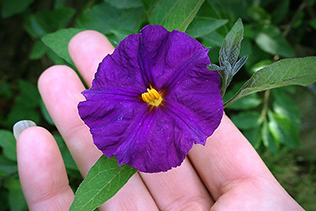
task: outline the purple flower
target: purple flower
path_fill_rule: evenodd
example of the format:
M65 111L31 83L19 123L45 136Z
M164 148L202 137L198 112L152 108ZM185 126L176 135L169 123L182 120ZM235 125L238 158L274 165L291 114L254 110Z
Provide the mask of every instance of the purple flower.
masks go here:
M186 34L178 31L169 32L161 26L155 25L150 25L143 28L140 33L130 35L119 44L113 54L106 56L100 64L97 71L91 88L83 92L86 101L79 103L79 115L89 127L96 146L108 157L116 156L119 165L126 163L140 171L147 172L155 172L166 171L181 164L194 143L205 145L206 138L211 135L220 123L223 112L223 104L220 92L220 79L216 71L207 71L207 66L210 62L207 54L209 50L197 41Z

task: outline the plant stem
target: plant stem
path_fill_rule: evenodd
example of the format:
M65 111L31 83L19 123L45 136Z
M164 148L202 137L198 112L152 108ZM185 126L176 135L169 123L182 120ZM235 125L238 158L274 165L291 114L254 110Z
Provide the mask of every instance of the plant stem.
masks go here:
M261 112L262 120L265 121L266 121L266 117L268 108L268 104L270 93L270 89L268 90L266 90L264 94L263 105L262 114Z

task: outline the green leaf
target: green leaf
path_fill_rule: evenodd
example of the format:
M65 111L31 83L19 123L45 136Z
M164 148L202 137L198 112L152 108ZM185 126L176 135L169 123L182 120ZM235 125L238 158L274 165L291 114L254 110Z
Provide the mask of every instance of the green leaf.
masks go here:
M65 27L66 27L70 20L73 16L75 14L75 10L70 8L60 8L50 11L46 11L42 10L34 14L30 15L28 19L27 18L24 25L26 30L32 37L39 38L49 33Z
M258 127L261 123L262 122L261 115L260 113L252 111L248 111L250 112L241 112L238 114L232 117L231 119L236 126L240 129L250 129Z
M314 30L316 30L316 19L314 19L310 21L309 24L312 28L313 27Z
M151 13L150 12L156 5L161 0L141 0L145 9L147 12L147 13Z
M278 55L286 57L293 57L295 56L293 51L291 47L281 32L277 27L270 25L263 25L260 30L259 28L259 33L256 34L255 40L258 46L263 50L273 55Z
M270 23L271 18L270 14L267 13L264 8L260 7L252 7L248 8L248 13L249 17L253 19L255 21L261 24L266 23Z
M4 172L8 174L12 174L17 173L18 169L17 168L17 162L15 161L10 160L2 155L0 153L0 171Z
M262 103L262 99L259 97L257 93L253 93L253 94L248 95L235 102L231 104L227 107L228 109L237 110L246 110L257 107L258 106ZM224 103L225 102L234 96L235 93L243 86L243 82L239 82L234 85L231 90L228 91L223 98Z
M261 127L258 126L258 127L253 128L241 131L243 132L243 134L256 150L257 149L260 147L261 141L261 129L262 131Z
M257 93L253 93L253 94L248 95L239 100L234 102L235 103L228 105L230 106L226 107L232 110L247 110L252 108L256 108L258 106L262 103L262 99L259 97ZM228 92L225 96L226 99L226 95L229 96Z
M292 124L290 120L282 116L280 116L270 111L268 111L269 123L269 129L273 137L279 142L291 147L296 147L300 146L299 134L299 130Z
M11 109L10 112L7 117L6 121L6 125L11 128L12 128L15 123L20 120L26 119L31 120L37 123L39 123L40 119L40 116L38 111L37 110L40 104L40 96L37 87L31 83L27 81L20 79L18 82L18 87L20 92L18 96L17 96Z
M22 211L26 209L27 207L27 206L22 190L20 183L20 182L18 179L10 178L8 182L5 186L9 189L9 198L10 210L13 211Z
M113 0L102 0L105 2L109 3L110 5L119 9L125 9L141 7L142 6L142 2L139 0L119 0L121 1Z
M238 19L230 31L226 36L224 40L223 44L220 50L219 57L219 61L220 67L216 69L215 69L211 66L207 66L209 70L217 70L218 73L221 77L222 81L221 88L221 92L222 96L224 96L227 88L229 85L234 75L237 73L247 60L248 56L245 56L242 58L237 62L238 57L240 52L241 45L240 45L243 38L243 25L241 19Z
M159 4L155 7L152 13L150 20L150 24L155 24L164 26L168 31L174 30L178 30L184 32L192 21L195 16L200 8L204 1L205 0L177 0L173 1L167 0L161 0Z
M41 100L40 105L41 111L44 118L49 124L54 125L55 125L55 124L52 119L49 113L48 112L48 111L44 104L43 100Z
M257 71L268 65L272 64L273 62L270 60L261 60L261 61L253 65L248 72L252 74L251 75Z
M39 59L44 56L45 52L46 54L48 49L47 46L40 40L38 40L33 46L30 53L29 58L33 60L38 59Z
M78 18L76 23L80 28L95 30L105 34L111 33L111 30L117 30L122 29L131 31L135 33L139 30L142 20L144 17L144 9L143 7L128 9L118 9L113 7L106 3L103 3L92 7L92 9L85 12Z
M278 89L271 90L271 93L274 99L273 102L273 110L277 115L282 116L290 120L294 127L298 129L296 130L299 131L300 125L300 113L298 107L294 101L284 92L284 89L280 88Z
M275 154L277 154L279 147L280 143L273 137L270 131L270 129L269 125L267 121L265 121L262 127L262 133L261 133L264 146L270 151L274 153Z
M16 142L12 132L7 130L0 130L0 145L3 149L3 153L6 157L10 159L10 160L17 161L16 146Z
M78 169L68 149L64 141L61 136L54 136L55 139L58 145L60 151L62 155L65 166L68 169L70 169L78 171Z
M70 64L74 65L68 52L68 44L72 37L76 35L78 33L82 31L82 29L78 29L73 28L69 29L62 29L56 32L49 34L45 35L42 39L42 41L58 55L62 58L64 59Z
M288 14L290 6L290 0L282 0L278 2L278 4L274 10L273 9L272 16L272 21L274 24L278 24L282 22L286 17L287 13Z
M2 80L0 87L0 97L6 100L10 99L13 95L13 93L10 86L9 82L3 81Z
M312 83L316 81L316 57L306 57L304 58L286 59L278 61L259 70L252 75L252 76L236 94L228 101L223 105L226 107L239 99L248 95L252 93L263 91L269 89L290 85L298 85L305 86Z
M102 204L116 194L125 184L137 171L137 170L125 164L126 165L119 166L115 157L107 158L103 154L96 163L90 170L86 178L79 187L76 192L76 197L75 195L74 201L70 208L70 211L74 210L76 211L85 210L83 211L93 210Z
M202 42L206 43L204 45L208 47L208 46L212 46L210 45L211 44L219 47L221 47L224 40L224 36L223 36L215 31L212 32L208 34L203 36L202 38ZM218 58L218 53L217 56ZM207 43L211 43L209 44Z
M2 5L2 16L3 18L7 18L15 14L17 14L23 11L27 8L30 7L28 6L34 2L34 0L5 0Z
M241 42L243 38L243 25L241 19L238 19L230 31L226 36L223 43L222 47L220 51L220 67L225 66L225 62L229 63L231 67L233 67L237 60L239 56Z
M205 35L214 31L228 22L228 20L219 19L215 19L206 17L195 17L191 24L188 27L186 31L187 34L194 38L201 37Z

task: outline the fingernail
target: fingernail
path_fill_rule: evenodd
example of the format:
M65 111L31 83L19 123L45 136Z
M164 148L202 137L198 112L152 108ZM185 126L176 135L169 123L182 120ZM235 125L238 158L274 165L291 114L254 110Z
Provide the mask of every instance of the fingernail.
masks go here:
M13 133L16 140L17 140L21 133L26 129L30 127L36 126L36 125L33 121L27 120L22 120L18 122L13 126Z

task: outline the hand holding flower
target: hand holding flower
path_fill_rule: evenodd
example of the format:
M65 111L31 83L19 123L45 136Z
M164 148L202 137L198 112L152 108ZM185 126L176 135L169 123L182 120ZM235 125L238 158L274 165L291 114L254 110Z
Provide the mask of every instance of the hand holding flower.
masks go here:
M191 210L196 209L207 210L211 209L236 210L303 210L286 192L275 179L266 167L256 152L229 119L224 115L220 125L211 137L206 142L206 146L194 145L189 152L181 166L167 172L151 174L145 173L137 173L129 181L116 195L102 206L99 210L179 210L184 209ZM62 159L57 146L51 135L45 130L39 127L32 127L27 129L19 136L17 144L19 171L23 190L31 210L43 210L43 208L55 210L68 210L74 196L69 186ZM88 128L81 120L77 112L77 104L85 99L80 93L85 89L73 70L65 66L54 66L45 71L39 81L39 88L44 101L58 129L62 135L79 169L84 177L102 153L94 146ZM75 36L69 46L69 52L76 66L86 83L90 86L95 71L99 62L105 55L112 52L113 48L104 36L96 32L86 31ZM208 190L216 202L211 199Z

